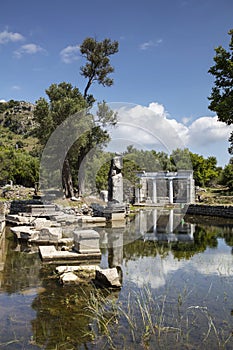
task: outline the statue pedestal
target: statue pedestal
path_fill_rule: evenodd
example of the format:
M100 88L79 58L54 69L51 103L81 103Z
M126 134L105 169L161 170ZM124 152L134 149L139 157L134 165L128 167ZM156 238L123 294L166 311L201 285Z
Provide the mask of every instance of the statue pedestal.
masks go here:
M106 216L106 220L112 220L110 221L119 220L124 220L126 215L126 208L125 204L122 203L108 202L107 206L104 209L104 210L103 214L105 218Z
M78 252L79 253L100 253L99 240L99 234L97 231L93 230L89 229L91 230L80 230L74 231L74 250Z

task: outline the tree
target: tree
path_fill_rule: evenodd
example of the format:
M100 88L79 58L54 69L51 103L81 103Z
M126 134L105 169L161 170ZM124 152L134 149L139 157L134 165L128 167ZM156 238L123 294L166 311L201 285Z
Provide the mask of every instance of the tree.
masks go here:
M83 56L87 61L85 65L80 68L81 74L83 76L87 79L87 83L84 92L83 97L88 100L93 100L93 98L90 94L88 97L88 91L93 83L96 81L100 84L104 86L111 86L113 83L113 79L108 76L109 74L114 72L114 68L110 65L110 61L109 56L114 54L118 52L118 42L114 41L112 42L109 38L105 39L101 42L97 42L96 39L88 37L83 42L80 47L80 51Z
M104 129L106 125L115 125L117 116L105 103L98 103L98 109L95 115L90 114L87 102L77 88L68 83L63 82L59 84L52 84L46 91L50 101L48 103L45 98L40 98L36 103L34 114L35 119L38 124L36 131L36 135L44 146L53 132L63 122L67 121L70 116L75 116L76 127L85 129L84 124L89 127L85 130L69 150L67 147L67 154L63 166L62 179L63 187L66 197L74 197L74 182L78 187L79 195L83 194L84 190L84 178L80 167L89 151L96 147L100 147L109 140L108 132ZM62 138L58 140L63 148L66 147L67 131L65 135L58 135ZM53 158L48 161L53 163ZM50 153L53 154L53 149Z
M40 98L36 103L36 107L34 113L34 117L36 122L38 126L35 130L36 135L40 141L43 147L45 145L53 131L64 121L70 116L86 108L87 104L81 93L78 88L72 86L70 83L63 82L59 84L53 84L45 91L49 98L49 102L44 98ZM68 155L64 162L62 178L65 195L68 197L73 197L74 195L71 172Z
M225 122L227 125L231 125L233 122L233 28L228 33L231 37L229 45L229 52L221 46L218 46L215 50L216 54L214 58L215 64L207 71L215 77L214 86L212 89L212 92L209 98L210 102L209 109L217 113L219 121ZM233 132L229 139L230 142L229 153L233 155Z
M228 187L230 191L233 191L233 157L227 165L226 165L222 171L220 180L221 184Z
M26 152L22 149L16 150L12 147L6 148L0 147L0 183L4 184L12 180L15 184L22 185L28 187L34 187L36 182L38 181L39 160L36 158L31 156Z
M201 155L200 155L190 152L190 156L191 162L193 168L195 184L198 186L207 186L209 185L218 179L221 169L222 168L217 167L217 160L215 157L211 156L206 159Z

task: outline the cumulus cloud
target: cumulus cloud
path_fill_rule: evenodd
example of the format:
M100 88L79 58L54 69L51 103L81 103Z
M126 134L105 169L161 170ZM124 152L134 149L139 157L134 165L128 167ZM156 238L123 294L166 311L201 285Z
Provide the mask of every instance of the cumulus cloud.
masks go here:
M230 133L233 129L233 127L229 126L222 122L218 121L218 117L216 116L213 117L209 116L205 116L197 119L189 126L189 143L190 145L197 144L202 145L206 145L210 143L214 143L218 141L225 140L229 138Z
M170 153L173 149L180 148L184 148L184 141L180 138L186 136L187 128L183 125L174 120L169 120L168 115L163 106L155 102L153 102L147 107L139 105L127 104L123 105L111 104L110 108L117 111L118 115L118 119L117 128L110 131L112 140L112 144L114 142L120 147L131 144L135 145L135 147L143 149L155 149Z
M16 42L24 40L24 38L20 33L14 32L10 32L7 30L3 30L5 31L0 32L0 44L5 44L9 42Z
M61 59L63 62L68 64L80 59L80 46L78 45L70 46L72 45L68 46L61 51L60 54Z
M170 273L174 273L180 269L184 268L185 261L181 260L175 260L170 252L164 259L159 256L153 257L149 257L141 258L135 261L128 261L126 267L124 267L128 276L130 276L130 281L136 284L140 288L146 285L150 284L153 289L162 287L166 284L167 278Z
M152 47L155 47L162 43L163 40L161 39L156 40L155 42L151 40L148 41L141 44L140 44L139 48L142 50L146 50Z
M227 141L233 128L218 120L217 116L205 116L198 118L189 125L187 120L178 121L170 117L163 105L156 102L152 102L147 106L136 105L132 104L113 103L108 106L118 112L118 121L116 129L110 130L112 140L108 147L110 151L124 152L128 145L132 145L136 148L141 149L153 149L159 151L163 151L169 154L176 148L188 148L194 153L198 153L206 157L211 155L215 156L222 165L228 163L229 159Z
M33 55L31 54L44 53L47 51L40 46L33 43L31 43L29 44L22 45L18 50L17 49L14 53L17 58L21 58L23 55L28 54Z
M151 288L156 289L165 286L170 275L183 271L192 275L197 272L205 276L215 276L219 275L228 277L233 275L232 260L231 247L224 247L221 251L221 247L218 247L218 250L208 249L201 257L197 254L190 260L181 259L179 260L174 258L170 251L166 257L162 257L158 255L155 257L142 257L133 261L128 261L123 267L123 273L128 276L131 282L135 283L140 288L146 285L150 284Z

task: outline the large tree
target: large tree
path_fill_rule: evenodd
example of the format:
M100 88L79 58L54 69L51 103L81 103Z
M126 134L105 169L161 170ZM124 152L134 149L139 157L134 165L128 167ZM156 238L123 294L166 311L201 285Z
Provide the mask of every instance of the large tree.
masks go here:
M218 46L215 50L216 54L214 58L215 64L210 68L208 72L212 74L215 78L214 85L212 92L209 98L210 102L209 109L217 113L219 120L226 123L227 125L231 125L233 122L233 28L228 33L231 37L229 45L229 50L224 49L222 46ZM229 139L230 142L229 153L233 155L233 132Z
M80 167L88 153L92 150L105 144L109 139L109 135L105 128L106 125L115 125L117 115L109 108L105 102L98 104L98 108L95 114L90 114L87 102L79 91L77 87L74 87L69 83L64 82L59 84L52 84L46 91L49 101L44 98L40 98L36 103L34 114L35 119L38 125L36 129L36 134L42 145L46 145L46 152L51 156L46 164L53 169L58 169L53 164L57 162L57 157L65 150L66 156L62 165L62 181L64 192L67 197L74 197L74 184L78 186L79 195L83 194L84 188L83 176ZM78 130L78 138L74 139L72 133ZM50 139L52 132L54 138L52 143L46 143ZM71 146L70 144L71 137L75 141ZM56 178L51 177L54 184ZM70 126L68 120L72 120ZM66 121L69 128L65 125ZM63 128L59 128L62 124Z
M109 56L118 52L118 42L105 39L99 42L92 38L86 38L80 46L80 51L82 55L86 60L86 64L80 68L80 74L88 80L85 88L83 94L75 87L68 83L52 84L46 91L49 98L49 102L44 98L40 98L36 103L36 107L34 115L39 126L37 129L37 136L42 144L45 145L53 132L66 120L72 115L77 114L76 124L80 122L80 129L84 127L85 131L72 146L70 150L67 150L67 155L64 161L62 178L65 194L68 198L74 196L74 191L73 184L74 176L78 174L78 179L77 184L80 195L84 190L84 181L83 170L81 166L87 154L95 147L100 146L109 141L109 136L106 130L106 125L115 125L117 116L107 105L104 101L98 104L98 110L95 116L91 115L89 111L95 100L93 96L88 94L89 89L95 81L104 86L111 86L114 80L108 76L115 70L110 63ZM86 129L82 124L86 124Z
M96 81L100 84L104 86L111 86L113 83L113 79L109 77L109 74L114 72L114 69L111 65L109 56L114 54L118 52L118 41L112 41L107 38L102 41L98 42L96 39L88 37L83 42L80 47L80 51L82 55L87 61L85 65L80 68L81 74L83 76L87 79L87 83L83 95L85 99L92 100L92 96L88 95L88 91L93 83Z

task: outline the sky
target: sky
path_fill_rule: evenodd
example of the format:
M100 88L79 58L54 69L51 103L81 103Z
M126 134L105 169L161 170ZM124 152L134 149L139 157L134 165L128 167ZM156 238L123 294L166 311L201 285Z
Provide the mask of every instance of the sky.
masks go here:
M85 62L80 54L79 47L85 38L92 37L99 41L108 38L119 42L119 52L111 57L111 63L115 70L112 76L114 83L112 87L103 87L97 84L93 85L90 91L98 101L136 105L146 113L141 115L141 125L149 131L156 129L156 135L159 134L157 121L164 119L173 129L172 137L177 136L193 152L207 157L213 155L217 157L218 165L223 166L228 163L230 157L227 151L229 135L233 128L218 121L216 114L208 109L209 102L208 97L215 81L208 71L214 63L215 48L220 45L228 49L230 37L227 32L233 27L233 0L148 0L140 1L122 0L114 1L108 0L90 1L68 0L41 0L40 2L24 0L18 1L9 0L1 2L0 21L0 100L7 101L11 99L29 101L34 103L41 97L46 97L45 91L52 83L69 82L84 92L85 81L80 74L80 68ZM131 140L132 130L124 125L124 139ZM154 113L154 118L146 119L147 111ZM161 142L164 134L160 134ZM134 106L131 112L135 112Z

